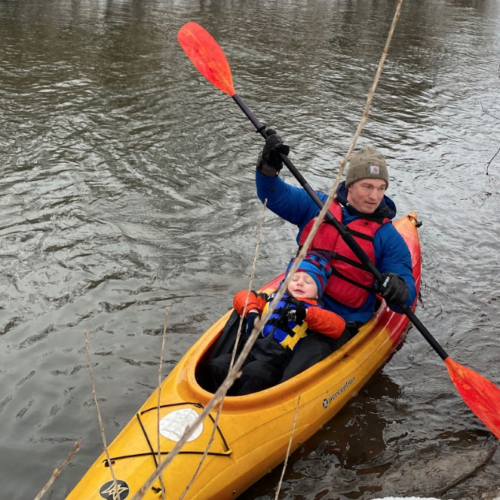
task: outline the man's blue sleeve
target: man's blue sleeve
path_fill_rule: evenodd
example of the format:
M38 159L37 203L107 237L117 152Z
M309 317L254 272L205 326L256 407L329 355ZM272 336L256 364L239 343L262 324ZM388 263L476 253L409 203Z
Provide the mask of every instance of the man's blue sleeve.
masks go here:
M388 272L397 274L404 279L408 286L409 290L409 296L406 302L407 306L412 306L416 297L416 287L412 269L411 255L404 239L394 226L389 223L383 225L376 234L374 244L377 267L382 274ZM398 306L391 306L391 308L397 312L401 312Z
M259 198L263 203L267 198L267 207L278 216L289 222L299 227L299 234L308 222L312 219L317 216L320 210L304 189L287 184L279 177L267 177L256 170L256 180L257 194ZM327 199L326 193L316 192L324 203Z

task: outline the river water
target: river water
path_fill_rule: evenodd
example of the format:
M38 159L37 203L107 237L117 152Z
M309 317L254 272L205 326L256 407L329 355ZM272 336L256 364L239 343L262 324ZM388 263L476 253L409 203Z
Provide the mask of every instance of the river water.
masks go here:
M34 498L78 438L83 447L53 485L46 498L63 499L103 449L92 395L83 332L87 329L98 398L108 441L117 434L156 386L164 317L169 307L165 375L195 341L230 306L233 293L248 286L261 209L253 184L254 166L262 141L234 103L199 76L175 40L178 29L189 20L199 22L219 41L230 62L236 89L261 120L276 127L292 148L291 158L314 188L326 190L332 185L361 115L397 2L365 0L241 0L0 0L0 419L0 497L12 500ZM390 194L402 214L414 209L422 222L423 280L418 316L453 358L500 385L500 278L499 274L500 218L500 109L500 3L496 0L406 0L368 123L358 145L375 145L387 156L391 177ZM480 464L495 441L457 394L442 362L414 328L398 352L341 413L291 456L280 497L290 499L370 499L388 496L431 496ZM295 229L268 212L265 217L255 285L262 285L283 268L294 252ZM500 484L499 451L477 473L443 495L457 500L482 498L495 492ZM246 499L273 499L281 471L275 470L242 495Z

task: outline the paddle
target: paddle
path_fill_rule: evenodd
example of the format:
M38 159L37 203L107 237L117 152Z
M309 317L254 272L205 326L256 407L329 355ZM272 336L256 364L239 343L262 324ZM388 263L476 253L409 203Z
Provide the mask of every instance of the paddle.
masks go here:
M403 304L398 304L403 312L424 337L445 363L451 378L459 393L469 407L495 436L500 439L500 389L484 377L452 360L445 351L407 305ZM261 135L266 138L268 134L266 128L254 115L234 89L231 71L225 55L220 46L206 30L194 22L189 22L180 29L178 35L178 41L193 64L207 80L220 90L232 97ZM377 281L382 282L382 275L343 224L334 217L329 210L325 216L331 224L337 229L344 240L361 262L374 276ZM281 155L286 166L321 210L323 202L298 171L286 155Z

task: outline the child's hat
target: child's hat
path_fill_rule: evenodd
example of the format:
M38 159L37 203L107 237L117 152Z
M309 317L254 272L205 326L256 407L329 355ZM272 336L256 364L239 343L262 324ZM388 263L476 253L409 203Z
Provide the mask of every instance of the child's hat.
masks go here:
M318 288L318 295L320 298L324 291L326 284L332 273L332 269L327 255L316 252L308 252L297 268L296 272L305 272L313 278ZM288 273L292 267L296 259L294 257L289 264L286 271L286 276Z

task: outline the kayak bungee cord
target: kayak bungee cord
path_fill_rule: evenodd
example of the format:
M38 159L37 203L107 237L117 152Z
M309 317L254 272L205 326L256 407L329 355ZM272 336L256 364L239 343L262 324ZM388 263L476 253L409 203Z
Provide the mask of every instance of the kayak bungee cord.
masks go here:
M406 304L397 304L403 312L445 363L452 381L465 402L476 415L495 436L500 439L500 389L490 381L476 372L452 360L442 347ZM188 57L201 74L218 89L232 97L236 103L262 136L266 138L268 134L266 128L256 117L237 93L233 87L231 71L226 56L214 38L202 27L197 23L189 22L178 31L178 40ZM325 216L328 220L339 232L341 236L363 265L372 273L376 280L381 281L381 274L343 224L339 221L328 211ZM325 205L289 159L286 155L281 154L282 159L289 170L320 209Z

